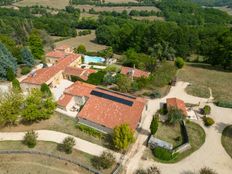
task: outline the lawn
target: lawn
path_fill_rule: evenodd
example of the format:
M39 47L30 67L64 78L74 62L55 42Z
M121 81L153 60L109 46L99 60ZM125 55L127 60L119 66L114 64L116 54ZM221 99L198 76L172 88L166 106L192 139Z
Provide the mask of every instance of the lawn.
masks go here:
M14 3L14 5L19 6L32 6L37 5L48 6L52 8L62 9L69 4L69 0L25 0L21 1Z
M232 92L228 92L232 90L232 72L226 72L221 70L213 69L212 66L203 64L187 64L183 69L179 70L178 75L178 80L189 82L196 87L194 90L186 88L189 93L190 94L195 95L199 95L199 97L202 97L204 92L205 91L207 87L211 87L213 96L214 97L216 101L223 101L232 102Z
M154 157L151 150L148 147L145 151L143 157L153 159L156 161L158 161L164 163L175 163L180 161L190 155L197 150L204 144L205 140L205 133L202 127L199 125L195 123L191 122L187 122L186 125L187 130L189 135L189 140L191 145L191 149L188 150L182 153L177 154L177 156L173 159L169 161L162 161Z
M210 96L210 92L208 88L208 87L200 85L190 84L192 85L190 85L186 88L186 92L189 94L193 95L194 96L205 98L209 98Z
M101 45L96 43L95 40L96 37L95 32L96 31L92 30L91 34L90 34L83 36L79 36L72 38L66 39L55 43L55 46L66 45L68 45L70 47L75 48L79 46L81 44L85 46L88 52L89 51L99 51L105 49L106 47L105 45ZM77 30L77 32L79 31L81 30Z
M75 119L65 116L57 114L54 114L50 119L41 121L37 123L29 124L31 125L20 124L16 126L12 126L6 127L0 129L1 132L19 132L31 130L52 130L61 132L73 135L73 136L78 137L82 139L86 140L90 142L104 146L109 146L109 143L103 138L104 139L99 139L82 132L78 129L76 127L77 122L76 119Z
M67 162L44 156L37 155L23 154L22 155L16 154L12 154L8 155L0 155L0 171L7 171L11 173L15 173L19 174L20 173L25 174L25 172L31 172L33 168L33 173L66 174L72 173L87 174L91 174L85 169ZM67 159L71 159L72 160L77 161L87 166L91 167L91 160L93 156L83 152L73 149L72 154L66 154L57 150L57 144L52 142L38 141L34 149L30 149L26 146L20 141L5 141L0 143L0 150L31 150L49 153L57 156L61 156ZM109 169L101 171L104 174L110 174L113 169L115 165Z
M168 125L164 123L160 122L159 121L159 126L157 131L155 135L156 138L160 139L169 143L173 145L174 148L182 144L181 131L179 124L177 124L174 126Z
M91 173L85 169L72 164L65 161L58 160L54 158L50 158L45 156L25 154L12 154L8 155L0 155L0 170L9 173L15 173L20 174L29 173L33 171L33 173L47 173L51 174L56 173L60 174L73 173L87 174ZM90 161L92 157L91 155L75 150L73 150L73 153L69 155L66 154L57 150L57 143L39 141L36 147L32 149L30 149L26 146L20 141L6 141L4 142L0 142L0 150L32 150L50 153L54 155L60 156L77 161L88 166L92 165Z
M232 125L230 126L229 126L224 129L222 133L222 137L221 140L222 144L226 151L230 156L232 159Z

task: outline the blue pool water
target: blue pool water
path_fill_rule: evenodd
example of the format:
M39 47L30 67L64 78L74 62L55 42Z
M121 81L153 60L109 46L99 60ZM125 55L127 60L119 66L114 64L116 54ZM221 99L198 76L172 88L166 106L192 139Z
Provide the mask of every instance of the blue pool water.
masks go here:
M104 58L95 56L86 56L88 55L84 56L84 63L88 64L89 63L102 63L106 60Z

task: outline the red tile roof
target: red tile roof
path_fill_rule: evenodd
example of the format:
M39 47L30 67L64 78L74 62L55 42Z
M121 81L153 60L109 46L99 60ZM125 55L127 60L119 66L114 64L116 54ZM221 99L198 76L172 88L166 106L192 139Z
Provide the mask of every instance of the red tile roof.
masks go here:
M131 128L136 129L140 120L146 101L141 98L134 98L128 97L123 94L116 92L110 91L106 91L102 89L96 87L96 86L81 82L77 82L65 90L65 94L76 96L84 96L88 97L88 99L81 111L78 113L78 117L82 118L109 128L113 128L118 125L125 123L129 124ZM133 102L132 106L130 106L114 101L104 98L93 95L91 93L92 89L93 90L116 97L118 97Z
M168 108L173 107L175 107L181 110L182 110L183 114L187 116L187 114L188 116L187 111L184 101L176 98L169 98L165 101L167 102L167 106Z
M56 47L55 50L66 51L64 50L70 47L67 45L63 45Z
M65 94L61 96L57 103L59 106L66 107L69 103L73 97L72 95Z
M91 74L96 72L96 70L91 69L87 69L72 67L66 67L64 72L68 75L76 76L81 78L82 79L86 81L87 79L88 81L88 76Z
M59 58L64 58L66 54L64 52L60 51L50 51L52 52L48 52L46 55L46 57Z
M62 71L74 61L77 59L81 59L81 56L77 54L69 54L67 57L59 59L58 63L51 67L40 69L36 71L35 72L30 74L27 78L22 81L22 83L26 83L40 85L47 82L48 81L53 77L59 72Z
M131 75L132 71L134 71L133 77L139 78L140 77L149 77L150 73L148 72L133 68L129 67L122 67L121 70L121 74L127 75Z

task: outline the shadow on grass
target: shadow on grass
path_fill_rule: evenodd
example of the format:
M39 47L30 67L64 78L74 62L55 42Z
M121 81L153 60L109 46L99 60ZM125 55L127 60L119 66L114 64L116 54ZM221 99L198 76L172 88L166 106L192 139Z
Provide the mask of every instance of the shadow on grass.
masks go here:
M209 64L201 63L189 63L186 65L191 66L197 68L201 68L211 70L215 70L223 72L232 72L232 69L223 69L222 67L218 66L213 66Z

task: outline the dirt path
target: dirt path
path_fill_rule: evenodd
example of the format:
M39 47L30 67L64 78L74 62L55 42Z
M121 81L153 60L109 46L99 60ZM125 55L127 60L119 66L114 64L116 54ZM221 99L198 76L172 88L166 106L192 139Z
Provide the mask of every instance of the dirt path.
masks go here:
M201 168L206 166L210 167L214 169L222 174L230 174L232 170L232 160L229 156L225 151L221 144L221 135L222 131L227 125L232 124L232 109L227 109L218 107L210 103L212 110L211 116L216 122L211 128L206 128L202 125L202 121L198 119L197 123L201 125L204 129L206 133L206 140L203 146L197 151L192 154L188 157L177 163L173 164L164 164L153 161L145 160L144 162L141 158L143 154L146 147L145 147L144 143L147 139L147 135L139 134L137 139L131 150L133 152L124 159L128 159L126 163L126 174L133 174L136 169L141 168L146 168L152 165L155 165L160 168L161 172L165 174L183 174L188 171L197 171ZM169 94L165 97L161 99L154 100L150 100L148 103L149 112L147 114L144 122L142 126L143 129L148 130L150 125L151 119L153 114L159 109L160 103L165 102L166 98L173 97L177 97L183 100L187 103L199 104L203 107L208 101L208 99L201 98L192 96L186 94L185 89L189 83L178 82L176 86L171 88Z

